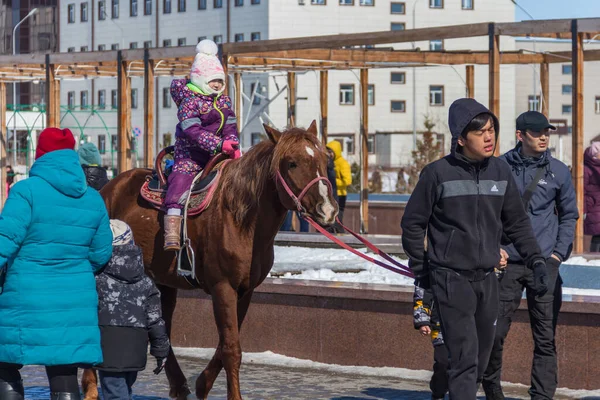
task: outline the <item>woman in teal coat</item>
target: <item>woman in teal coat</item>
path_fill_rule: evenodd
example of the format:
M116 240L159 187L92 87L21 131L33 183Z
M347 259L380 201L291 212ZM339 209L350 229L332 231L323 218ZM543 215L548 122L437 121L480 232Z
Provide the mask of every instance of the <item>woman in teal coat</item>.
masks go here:
M41 133L36 152L36 160L31 169L29 178L14 185L0 216L0 270L5 273L0 300L0 399L21 400L25 396L19 369L24 365L45 365L48 376L52 400L80 399L76 368L102 363L97 311L97 297L94 273L99 270L109 261L112 251L112 235L104 202L97 191L88 189L77 153L73 150L75 141L69 129L47 128Z

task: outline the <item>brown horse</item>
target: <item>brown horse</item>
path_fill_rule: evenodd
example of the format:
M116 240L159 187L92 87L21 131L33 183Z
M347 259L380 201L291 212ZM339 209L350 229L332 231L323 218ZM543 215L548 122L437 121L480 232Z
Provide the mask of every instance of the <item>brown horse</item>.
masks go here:
M239 384L239 371L241 360L239 332L249 306L254 289L266 278L274 263L274 239L288 210L297 209L294 197L298 196L305 212L322 225L332 225L339 210L326 181L327 153L316 137L316 125L314 121L307 130L293 128L282 133L267 126L265 128L270 140L261 142L252 148L241 158L230 162L222 168L219 185L209 208L201 214L188 220L188 234L193 243L196 256L196 273L203 290L212 296L214 315L219 335L219 344L212 359L196 381L196 397L205 399L223 366L227 375L228 399L241 399ZM163 251L162 215L139 198L139 190L150 171L146 169L137 169L123 173L109 183L101 192L111 218L123 220L131 226L136 243L143 249L146 272L158 283L161 293L163 315L170 333L178 289L194 289L185 279L177 275L175 253ZM184 400L191 391L172 350L165 367L170 386L170 397ZM89 387L89 371L84 386Z

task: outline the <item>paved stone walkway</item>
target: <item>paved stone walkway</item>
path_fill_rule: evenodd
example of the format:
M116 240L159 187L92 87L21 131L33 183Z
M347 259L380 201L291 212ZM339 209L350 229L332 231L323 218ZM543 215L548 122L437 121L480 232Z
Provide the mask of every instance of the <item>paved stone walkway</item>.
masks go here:
M399 379L334 373L312 369L295 369L246 363L242 365L241 374L242 393L245 400L315 400L319 399L330 400L426 400L431 399L427 384ZM149 368L140 374L134 388L134 400L168 400L167 382L164 373L156 377ZM43 367L23 367L22 373L26 389L26 400L47 400L50 396ZM195 377L204 367L208 360L186 358L180 356L179 361L190 383L190 387L194 386ZM226 400L226 385L224 372L221 373L212 390L209 399ZM528 399L526 391L522 389L508 390L506 394L512 396L508 399ZM559 396L555 399L567 399Z

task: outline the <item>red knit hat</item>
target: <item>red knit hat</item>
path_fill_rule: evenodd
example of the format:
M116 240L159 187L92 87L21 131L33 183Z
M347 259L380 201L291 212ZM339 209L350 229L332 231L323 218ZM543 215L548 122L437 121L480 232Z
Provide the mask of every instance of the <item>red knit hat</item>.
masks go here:
M73 150L75 146L75 139L71 131L67 128L63 129L50 127L43 130L39 137L35 157L37 159L47 153L57 150L69 149Z

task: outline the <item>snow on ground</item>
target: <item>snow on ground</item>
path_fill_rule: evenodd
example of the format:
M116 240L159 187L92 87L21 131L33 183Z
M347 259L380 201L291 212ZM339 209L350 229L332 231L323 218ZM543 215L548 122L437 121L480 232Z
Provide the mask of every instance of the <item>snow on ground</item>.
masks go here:
M329 364L280 355L269 351L258 353L248 353L244 352L242 357L243 363L260 365L277 366L285 368L304 369L314 369L343 374L383 377L398 378L407 380L427 382L431 378L432 372L424 370L412 370L403 368L389 367L341 366L343 365ZM175 347L173 350L177 356L206 359L211 359L215 351L214 349L198 348L189 348ZM583 398L595 396L600 396L600 390L576 390L563 388L559 388L556 394L576 398ZM525 388L526 386L521 384L503 383L504 387L518 387Z

